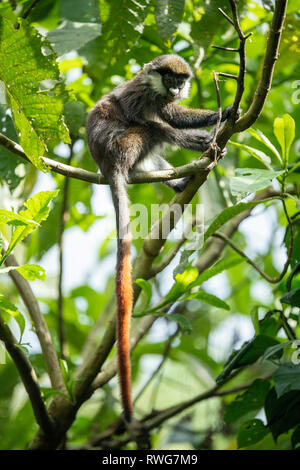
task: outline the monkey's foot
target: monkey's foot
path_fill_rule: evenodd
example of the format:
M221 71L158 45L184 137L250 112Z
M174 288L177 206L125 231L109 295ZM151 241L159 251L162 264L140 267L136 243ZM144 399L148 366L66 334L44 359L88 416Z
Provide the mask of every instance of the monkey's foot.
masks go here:
M174 191L178 193L183 192L187 185L190 181L192 177L193 176L189 176L178 179L172 180L168 182L166 182L166 186L167 185L174 189Z

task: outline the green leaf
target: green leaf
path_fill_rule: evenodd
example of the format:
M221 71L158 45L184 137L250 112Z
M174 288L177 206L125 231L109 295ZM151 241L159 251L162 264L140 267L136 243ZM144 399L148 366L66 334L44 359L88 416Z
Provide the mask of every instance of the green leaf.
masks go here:
M27 209L19 213L19 215L28 219L32 219L36 222L39 223L46 219L50 211L50 203L54 197L58 195L58 189L53 191L46 191L40 192L36 194L26 201L24 204ZM15 247L37 227L35 226L17 226L14 231L5 254L1 260L2 264L8 256Z
M67 399L67 400L71 400L70 399L69 395L65 394L62 392L58 390L53 389L48 387L40 387L41 391L43 395L44 400L46 400L51 397L57 395L59 395Z
M213 295L202 290L197 290L199 291L190 294L180 299L180 301L189 300L193 299L202 301L207 303L215 307L220 308L227 310L231 310L228 304L221 299Z
M77 50L85 44L93 39L97 38L101 33L101 25L96 23L78 22L63 20L61 24L57 28L52 30L48 32L47 36L53 47L59 56L71 51Z
M242 448L251 446L260 441L270 432L268 428L264 425L262 421L258 419L253 419L243 423L239 429L237 438L238 448Z
M39 226L40 225L36 222L37 221L31 220L19 214L14 213L14 212L3 209L0 209L0 223L9 223L14 226L21 225L35 227Z
M283 303L288 304L300 308L300 288L297 288L293 290L284 295L280 300L282 304Z
M165 306L176 301L188 290L190 286L196 278L198 274L197 268L190 266L182 273L178 273L175 278L175 282L170 290L165 297L165 298L161 303L150 309L134 315L135 317L142 316L155 312Z
M145 292L147 300L146 303L145 307L146 309L149 305L152 297L152 287L150 283L146 280L142 279L137 279L136 278L135 283L140 286L143 291Z
M144 22L150 7L151 0L127 0L124 8L124 0L116 0L112 2L109 0L100 0L99 4L100 10L100 14L103 26L101 39L101 43L103 48L103 53L107 54L111 64L115 64L118 59L135 45L144 29Z
M0 313L4 318L4 319L7 323L8 319L8 316L12 316L14 318L18 325L20 330L20 342L25 328L25 321L24 317L15 305L10 302L5 296L1 295L0 296Z
M247 145L238 143L233 141L229 141L229 145L230 144L247 152L252 156L257 159L270 169L271 169L271 161L270 157L260 150L251 147Z
M259 204L272 201L275 198L266 198L266 199L259 201L248 202L248 203L241 202L233 206L224 209L213 221L209 226L204 235L204 241L205 241L222 226L227 222L240 213L253 208Z
M266 398L265 405L265 411L269 428L270 428L275 441L279 435L288 431L300 423L300 395L299 391L291 391L278 398L274 386L269 392Z
M227 405L225 410L224 419L227 424L230 424L236 421L249 412L257 410L263 408L266 396L270 388L270 384L267 380L256 379L246 391L236 396L235 400Z
M239 195L240 197L244 197L252 193L263 189L269 186L273 179L277 178L283 174L285 170L279 171L267 170L251 168L238 168L234 171L236 176L230 178L230 188L233 195Z
M280 155L278 151L274 145L271 142L260 130L251 128L246 130L248 131L247 132L253 137L260 142L264 143L268 148L268 149L272 151L272 153L276 156L280 163L281 164L282 164L282 160Z
M185 0L157 0L155 10L155 17L158 31L162 38L167 41L167 40L171 39L172 35L176 32L179 24L181 22L184 10Z
M62 18L67 18L68 20L92 23L93 22L99 22L100 20L98 0L90 0L87 2L83 2L80 0L75 1L73 0L60 0L60 14Z
M285 347L293 343L294 341L295 340L291 340L289 341L272 346L268 348L267 349L262 357L262 360L265 360L271 358L269 357L274 358L274 355L277 359L279 357L278 353L282 351Z
M278 367L274 374L274 382L275 388L278 398L279 398L286 393L293 390L300 390L300 364L285 363Z
M233 370L242 366L252 364L258 360L265 352L269 347L279 343L278 341L268 336L262 335L257 335L251 340L243 345L240 350L234 351L225 366L222 372L217 377L215 382L219 383L223 382L229 375Z
M295 429L291 438L291 441L293 449L299 450L300 446L300 423Z
M79 130L81 127L85 125L86 112L85 107L83 103L79 101L72 101L74 102L64 104L64 114L67 125L72 136L78 136Z
M160 314L160 316L164 317L172 321L175 321L181 328L184 333L189 334L192 332L192 326L190 322L184 315L180 314Z
M18 172L16 172L16 168L25 161L1 145L0 154L0 182L7 184L12 192L18 185L23 178L23 176ZM13 141L18 142L18 138L15 129L12 118L7 111L8 109L6 105L0 104L0 132ZM5 87L4 82L0 82L0 91L2 86L4 91Z
M188 287L192 288L200 285L207 281L207 280L224 271L244 262L244 258L238 258L233 258L227 259L219 262L213 266L207 269L199 275L195 281Z
M56 145L61 141L70 142L69 136L62 117L63 105L66 98L66 93L63 85L60 81L59 71L50 42L39 34L28 22L20 20L20 27L15 29L12 22L2 17L0 23L1 40L0 45L0 78L5 84L11 103L15 123L21 134L20 143L31 162L40 169L45 170L46 166L40 158L47 150L48 145Z
M294 267L292 270L292 271L288 277L286 284L287 290L289 291L291 290L291 286L294 275L295 277L300 271L300 260Z
M37 279L44 281L46 278L46 274L44 268L38 265L34 264L24 264L26 265L18 266L11 266L4 268L0 268L0 274L8 273L12 270L16 270L26 279L30 281L33 281Z
M295 122L291 116L285 113L282 118L280 117L275 118L274 123L274 133L280 145L282 150L282 154L284 158L285 166L288 162L289 151L292 143L295 137Z

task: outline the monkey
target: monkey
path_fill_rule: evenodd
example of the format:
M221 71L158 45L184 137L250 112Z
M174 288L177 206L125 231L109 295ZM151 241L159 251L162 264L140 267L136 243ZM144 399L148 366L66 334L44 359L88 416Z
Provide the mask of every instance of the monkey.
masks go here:
M167 54L157 57L148 63L130 80L118 86L99 100L90 111L87 120L86 134L90 152L110 186L116 216L117 234L117 261L115 285L117 308L117 324L116 329L118 372L120 384L121 398L125 422L130 423L133 418L133 406L131 397L130 328L133 300L133 291L131 273L130 247L131 243L129 207L126 185L134 171L141 170L147 171L173 168L165 159L155 153L157 149L165 144L175 145L182 148L203 152L210 146L213 138L213 131L199 130L199 128L212 126L218 122L218 112L205 109L193 109L175 103L189 96L192 74L190 66L183 58L174 54ZM165 183L177 192L182 192L189 182L191 177L182 177ZM229 106L222 111L222 122L227 119L233 107Z

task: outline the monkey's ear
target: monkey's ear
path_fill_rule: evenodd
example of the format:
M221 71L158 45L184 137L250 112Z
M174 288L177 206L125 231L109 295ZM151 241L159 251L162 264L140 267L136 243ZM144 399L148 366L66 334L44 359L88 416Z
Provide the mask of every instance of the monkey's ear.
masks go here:
M156 69L152 62L151 62L144 64L143 70L148 73L152 73L156 71Z

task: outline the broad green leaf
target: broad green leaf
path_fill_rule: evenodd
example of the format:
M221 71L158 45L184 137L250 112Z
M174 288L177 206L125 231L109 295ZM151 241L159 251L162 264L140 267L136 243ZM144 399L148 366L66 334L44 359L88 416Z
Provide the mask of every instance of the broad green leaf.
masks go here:
M272 153L276 156L280 163L281 164L282 164L282 160L280 154L276 148L272 143L260 130L251 128L246 131L250 134L250 135L260 142L266 145L268 149L272 151Z
M193 299L202 301L207 303L215 307L220 308L227 310L231 310L228 304L221 299L213 295L202 290L197 290L199 291L190 294L180 299L180 301L188 300L192 300Z
M268 336L262 335L256 335L253 339L246 343L237 351L233 351L221 374L217 375L216 382L219 383L223 382L225 378L227 378L232 371L237 368L242 366L251 364L257 361L264 353L268 348L277 344L278 344L278 341Z
M62 392L61 391L46 387L40 387L41 391L43 395L44 400L46 400L49 398L54 396L55 395L59 395L63 397L68 400L70 400L70 399L69 395L65 394Z
M278 399L279 398L286 393L293 390L300 390L300 364L285 363L280 366L276 370L274 374L274 384Z
M202 3L205 10L205 14L203 14L199 20L199 13L195 15L195 19L191 25L191 36L195 42L199 45L204 48L208 47L212 42L213 37L219 32L222 27L224 32L224 26L226 23L226 19L218 11L219 7L228 14L230 14L230 8L228 0L211 0Z
M198 274L198 270L194 267L190 266L182 273L178 273L175 277L175 282L165 297L165 298L161 303L150 309L141 313L135 314L135 316L142 316L146 314L153 313L165 306L176 301L188 290L189 290L191 285L196 278Z
M281 147L284 160L286 166L288 163L288 157L290 148L293 141L295 137L295 122L291 116L285 113L282 118L280 117L275 118L274 123L274 133Z
M288 304L300 308L300 288L297 288L293 290L284 295L280 300L282 304L283 303Z
M74 102L64 104L64 112L65 120L70 132L71 136L77 136L80 128L85 125L86 113L85 107L83 103L79 101L72 101Z
M97 38L101 33L101 25L96 23L76 22L64 20L57 28L48 32L47 36L53 47L59 56L71 51L77 50L85 44L93 39Z
M291 289L292 281L295 276L300 272L300 260L294 267L292 270L292 271L288 277L287 281L286 282L286 286L288 291L292 290Z
M10 302L5 296L1 295L0 296L0 315L2 315L6 323L11 315L14 318L18 325L20 330L20 342L25 328L25 320L23 316L15 305Z
M81 0L73 1L75 0L60 0L60 14L62 18L66 18L71 21L75 21L92 23L99 22L100 20L98 0L89 0L88 2L84 2Z
M261 420L257 419L253 419L243 423L239 429L237 438L238 448L242 448L251 446L260 441L270 432L268 427L265 426Z
M171 315L165 314L160 314L160 316L162 316L172 321L175 321L181 328L184 333L189 334L192 332L192 327L190 322L184 315L180 314L169 314Z
M9 223L12 225L22 225L27 226L36 227L39 225L36 221L28 219L20 214L17 214L11 211L6 210L4 209L0 209L0 223Z
M58 194L58 190L53 191L46 191L40 192L36 194L26 201L24 204L27 209L19 213L19 215L26 218L32 219L36 222L39 223L47 218L50 211L50 203L54 197ZM14 231L5 254L1 261L2 264L4 261L15 247L19 243L33 231L37 226L17 226Z
M260 204L274 200L274 198L268 198L263 200L250 202L247 203L241 202L233 206L224 209L213 221L209 226L204 235L204 241L205 241L222 226L227 222L237 215L244 211L249 210Z
M299 450L300 446L300 423L295 429L291 438L291 442L293 447L293 449Z
M236 176L230 178L230 188L233 195L239 195L240 197L244 197L252 193L263 189L269 186L273 179L277 178L283 174L285 170L279 171L258 169L252 168L238 168L234 171Z
M143 291L145 292L147 300L146 303L145 307L146 309L149 305L152 297L152 287L150 283L146 280L142 279L137 279L136 278L135 283L140 286Z
M278 356L278 353L282 351L285 347L293 343L294 341L295 340L292 340L272 346L267 349L262 357L262 361L271 357L272 359L274 355Z
M158 30L159 33L164 40L170 40L172 36L177 30L179 23L181 22L184 10L185 0L157 0L155 8L155 17Z
M244 262L244 258L231 258L229 259L223 260L219 262L210 268L207 269L199 275L195 281L188 287L191 288L201 285L209 279L216 275L241 263Z
M118 58L133 47L136 43L143 31L145 19L149 10L151 0L128 0L124 8L124 0L116 0L112 2L108 0L100 0L99 4L101 20L103 25L101 40L103 51L109 58L111 64L115 64Z
M279 435L288 431L300 423L300 393L298 390L294 391L290 391L279 397L277 395L274 387L268 392L265 402L265 410L268 426L271 430L274 439L276 440Z
M24 160L14 154L3 146L0 146L0 182L2 182L9 186L10 190L13 191L18 185L23 178L23 174L22 177L19 172L16 172L16 168L22 163L24 163ZM0 104L0 132L13 141L18 142L17 134L11 117L8 113L8 108L6 105ZM5 89L5 84L2 82L0 82L0 91L2 87L4 92Z
M11 103L15 123L21 134L20 143L31 162L40 169L46 170L46 168L41 158L47 150L48 145L56 145L61 141L70 142L69 136L62 117L63 104L67 96L63 85L60 81L58 66L56 62L56 58L49 41L41 36L28 22L20 20L20 27L15 29L12 22L2 17L0 23L1 40L0 45L0 78L5 84Z
M46 274L44 268L38 265L34 264L24 264L26 265L18 266L11 266L4 268L0 268L0 274L2 274L7 273L13 270L15 270L19 272L24 278L30 281L33 281L37 279L42 280L42 281L46 279Z
M271 161L270 157L260 150L251 147L247 145L238 143L233 141L229 141L230 144L247 152L252 156L262 162L269 169L271 169Z
M226 406L224 417L225 423L230 424L236 421L249 412L257 410L263 408L266 396L270 388L270 384L267 380L256 379L251 385L245 392L238 394L234 400Z

